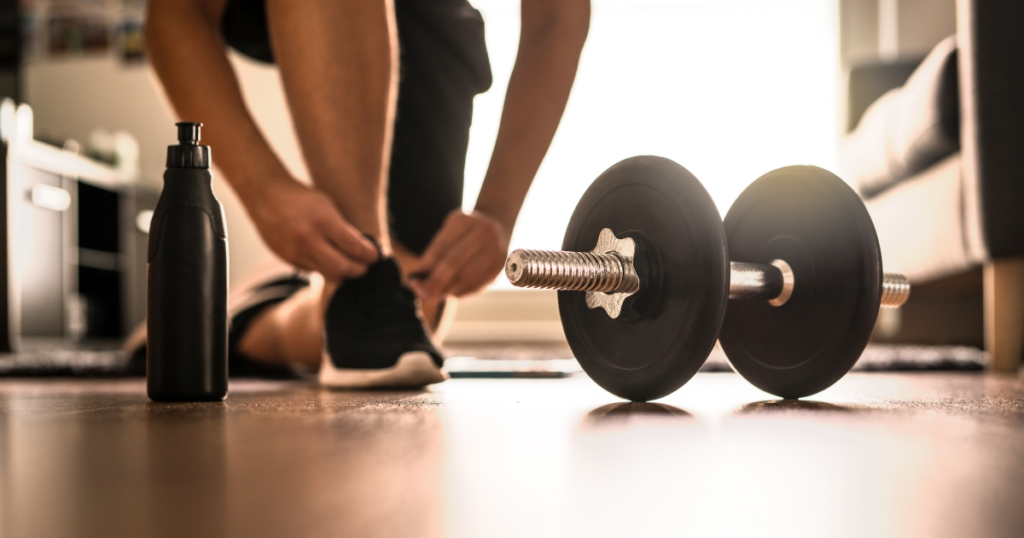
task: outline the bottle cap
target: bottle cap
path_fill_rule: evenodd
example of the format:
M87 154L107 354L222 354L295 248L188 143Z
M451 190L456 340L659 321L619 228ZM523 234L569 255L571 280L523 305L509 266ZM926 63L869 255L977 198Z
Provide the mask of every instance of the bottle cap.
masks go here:
M197 144L201 138L200 131L202 124L194 122L180 122L176 124L178 132L178 145L168 146L167 157L167 168L209 168L210 162L210 147Z

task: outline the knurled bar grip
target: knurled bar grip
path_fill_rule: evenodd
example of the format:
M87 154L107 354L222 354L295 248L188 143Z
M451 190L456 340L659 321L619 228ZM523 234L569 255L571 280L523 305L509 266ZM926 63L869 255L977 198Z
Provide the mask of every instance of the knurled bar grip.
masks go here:
M610 293L632 293L638 289L638 281L634 278L622 278L627 273L634 274L619 255L613 252L602 254L583 252L526 250L520 249L511 253L506 262L506 274L510 282L517 287L601 292ZM782 269L777 265L730 262L730 299L757 299L774 300L783 294L787 280ZM910 292L910 284L904 275L893 273L884 273L882 286L881 307L896 308L907 302ZM800 284L790 281L790 285L795 286Z

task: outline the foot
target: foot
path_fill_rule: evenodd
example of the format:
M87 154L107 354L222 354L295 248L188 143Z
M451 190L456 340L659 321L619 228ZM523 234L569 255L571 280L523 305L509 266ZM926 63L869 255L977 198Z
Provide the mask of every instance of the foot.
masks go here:
M443 381L448 377L442 368L443 358L432 342L417 308L415 295L402 284L398 268L393 258L386 258L370 267L366 275L358 279L347 280L333 293L327 305L324 318L324 349L320 371L320 383L328 386L343 388L418 387Z

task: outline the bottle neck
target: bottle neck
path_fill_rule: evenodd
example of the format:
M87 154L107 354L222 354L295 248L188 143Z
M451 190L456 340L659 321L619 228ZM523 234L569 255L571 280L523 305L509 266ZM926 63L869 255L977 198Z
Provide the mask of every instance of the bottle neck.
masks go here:
M192 169L208 169L210 165L210 147L203 145L180 144L176 145L168 146L166 167L169 169L181 168Z

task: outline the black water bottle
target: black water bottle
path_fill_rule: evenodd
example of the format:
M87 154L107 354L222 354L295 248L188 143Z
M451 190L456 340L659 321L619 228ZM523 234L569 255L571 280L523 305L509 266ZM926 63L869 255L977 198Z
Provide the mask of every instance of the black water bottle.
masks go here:
M164 187L151 222L148 250L148 313L147 374L148 396L155 401L220 401L227 396L227 236L222 207L211 190L210 147L199 145L201 123L177 123L179 144L168 147Z

